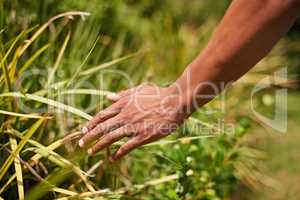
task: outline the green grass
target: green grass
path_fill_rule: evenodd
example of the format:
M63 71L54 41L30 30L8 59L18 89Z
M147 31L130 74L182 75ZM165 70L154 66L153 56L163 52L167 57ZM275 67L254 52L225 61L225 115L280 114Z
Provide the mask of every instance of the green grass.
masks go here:
M258 130L248 111L249 99L247 95L258 78L270 69L290 63L292 67L300 62L298 58L288 56L298 51L288 38L284 39L272 53L260 66L247 77L250 81L228 91L228 112L224 114L218 108L221 99L217 99L196 113L187 123L168 138L145 146L135 151L114 165L107 162L107 155L124 141L118 142L112 147L92 157L87 156L86 150L78 148L77 141L81 135L79 128L97 112L110 105L104 98L105 95L131 86L121 74L105 74L110 70L117 70L130 76L133 86L145 81L153 81L160 85L166 85L177 77L186 65L205 45L218 21L224 12L229 2L193 1L188 5L181 1L94 1L50 1L0 1L1 8L0 47L1 68L0 81L0 145L0 197L6 199L92 199L96 197L108 199L226 199L239 192L239 185L245 185L251 189L258 189L265 185L269 186L276 182L265 175L258 161L264 158L264 154L253 147L249 133ZM212 125L222 118L235 124L235 135L225 135ZM268 167L280 170L282 162L272 161ZM268 111L268 107L261 104L262 94L254 99L262 109ZM194 131L193 126L199 126L207 128L202 132ZM294 148L297 143L290 140L288 147ZM289 172L299 169L291 166ZM204 112L217 111L209 115ZM298 103L291 102L291 108ZM241 90L246 97L241 97ZM273 148L271 141L268 147ZM296 119L298 114L291 118Z

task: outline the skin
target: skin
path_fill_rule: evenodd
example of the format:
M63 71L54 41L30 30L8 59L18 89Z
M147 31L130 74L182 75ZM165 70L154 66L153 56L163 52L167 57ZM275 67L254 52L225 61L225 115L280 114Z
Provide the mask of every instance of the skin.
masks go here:
M167 136L181 124L196 110L211 100L225 88L243 75L259 62L262 58L266 56L279 39L285 34L294 23L300 12L300 0L233 0L224 17L220 23L205 49L198 56L186 69L180 77L173 84L168 87L164 88L153 85L142 85L119 93L114 95L108 95L107 98L115 103L99 113L90 121L86 125L83 130L84 135L79 142L79 146L84 147L89 143L97 141L87 152L92 155L108 147L115 142L120 140L125 137L130 137L128 141L112 154L109 159L113 162L138 147L157 140Z

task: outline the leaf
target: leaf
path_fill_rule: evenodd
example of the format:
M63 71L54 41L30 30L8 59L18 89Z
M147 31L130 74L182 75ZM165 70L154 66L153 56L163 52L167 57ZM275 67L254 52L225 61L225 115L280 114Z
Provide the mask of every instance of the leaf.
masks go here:
M29 139L27 142L36 147L32 147L25 149L28 151L32 151L36 153L38 155L33 156L30 160L30 165L36 164L38 160L42 157L43 157L49 160L55 164L63 168L68 168L72 169L73 172L78 175L79 178L85 183L87 187L90 191L94 191L94 189L87 179L87 173L81 170L78 166L74 164L70 161L59 154L53 151L53 150L57 148L65 142L77 136L82 133L76 132L54 143L47 147L34 140ZM8 131L8 133L20 138L23 140L23 139L22 135L17 131L13 130L12 131Z
M49 75L47 84L45 88L49 88L48 87L51 83L54 77L55 73L56 72L61 61L63 56L68 43L70 39L71 33L72 32L69 32L65 39L63 44L61 48L57 58L55 62L54 66L51 71Z
M63 168L71 168L74 173L78 175L80 179L84 182L87 188L91 191L95 191L91 184L89 182L86 175L88 175L77 166L70 161L66 159L57 153L53 151L49 151L46 147L37 142L32 140L33 141L30 141L32 145L36 146L38 148L30 148L26 149L29 150L33 151L38 154L39 154L45 158L46 158L57 165Z
M20 67L19 74L23 74L23 72L27 70L28 67L34 62L37 57L47 49L50 45L51 44L47 44L45 45L39 49L28 59L27 60L21 68Z
M11 155L7 158L5 162L0 169L0 180L2 179L4 175L7 171L12 163L15 157L22 149L26 144L28 141L40 126L45 119L40 119L32 125L28 130L25 135Z
M71 90L66 90L61 92L60 94L65 94L63 95L72 94L81 94L94 95L105 96L109 94L114 94L113 92L102 90L86 89L69 89Z
M24 199L24 190L23 181L22 168L19 159L15 158L14 161L16 176L18 191L19 199L22 200ZM17 143L16 139L12 136L10 136L9 141L10 139L11 148L13 152L16 151L17 147ZM19 154L16 154L16 156L19 156Z
M100 65L94 67L86 70L80 73L80 75L84 76L88 75L93 74L98 71L102 69L107 68L111 66L119 63L123 61L136 56L142 54L139 52L135 52L137 53L130 54L123 57L118 58L113 60L109 62L104 63Z
M9 91L11 91L11 83L9 79L9 70L6 65L6 60L7 58L10 54L19 40L25 35L32 31L34 28L35 27L28 29L21 32L12 42L12 44L10 44L10 47L4 56L1 60L0 64L2 68L3 72L3 74L0 78L0 83L4 77L6 81L8 86ZM15 59L16 55L16 53L14 56Z
M11 93L6 93L0 94L0 97L6 97L10 96L13 97L24 98L32 100L46 104L74 114L83 118L90 120L92 119L92 116L78 109L68 105L62 103L54 100L36 95L32 94L22 94L18 92L13 92Z
M47 119L51 119L51 117L47 117L33 114L27 114L12 112L7 111L3 110L0 110L0 114L8 115L12 116L21 117L27 118L42 119L40 118Z
M66 87L67 88L68 88L80 73L81 70L84 65L87 61L91 54L95 48L98 40L99 38L99 36L98 36L95 41L92 47L87 55L79 67L77 67L77 69L74 74L68 81Z
M5 190L10 183L16 178L16 174L15 174L11 176L6 183L2 186L0 190L0 195L4 190L5 192Z
M51 23L57 19L64 17L76 16L80 16L82 17L87 16L90 14L86 12L74 11L71 11L67 12L61 13L55 16L50 19L38 29L32 37L28 40L27 41L20 51L19 54L20 57L26 50L43 32Z
M44 150L49 151L53 151L59 147L65 144L66 142L78 137L79 136L83 135L82 134L81 132L74 132L76 133L72 133L63 138L56 141L49 145L50 146L45 147L46 149ZM39 154L37 154L33 156L30 159L30 161L33 163L37 163L40 158L41 158L43 157Z

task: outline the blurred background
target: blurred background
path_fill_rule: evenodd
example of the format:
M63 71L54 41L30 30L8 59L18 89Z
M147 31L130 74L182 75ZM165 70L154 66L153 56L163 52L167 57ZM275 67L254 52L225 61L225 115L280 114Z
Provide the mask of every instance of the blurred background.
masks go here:
M91 116L110 105L102 96L108 92L116 92L131 86L122 76L115 73L103 74L101 82L98 75L105 70L117 70L129 76L135 85L145 82L153 82L161 86L166 86L176 79L184 69L203 49L231 2L227 0L210 1L206 0L123 0L88 0L54 0L34 1L0 0L0 56L1 60L0 95L1 146L0 151L0 199L52 199L56 198L69 199L213 199L298 199L300 175L299 153L300 135L299 79L300 71L300 24L299 20L266 58L232 87L226 91L225 99L217 98L194 114L182 127L169 137L157 143L138 149L114 165L107 162L106 157L118 145L89 158L85 151L77 147L80 126ZM280 133L261 123L254 114L251 105L251 92L257 83L282 68L288 68L288 81L280 84L271 84L265 89L254 95L252 102L256 111L271 118L274 116L276 89L287 89L288 93L287 103L288 123L287 133ZM234 125L233 134L227 134L227 130L219 127L220 122ZM58 102L69 106L62 109ZM224 101L225 111L219 107ZM88 16L84 13L70 11L89 12Z

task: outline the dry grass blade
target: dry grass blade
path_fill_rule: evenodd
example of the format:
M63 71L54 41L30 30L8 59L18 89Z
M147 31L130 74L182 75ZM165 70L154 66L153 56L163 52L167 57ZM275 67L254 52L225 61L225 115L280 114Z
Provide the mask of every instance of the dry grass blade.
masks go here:
M66 90L61 92L61 94L67 95L70 94L79 94L94 95L105 96L109 94L114 94L113 92L102 90L86 89L69 89L71 90Z
M38 180L44 183L50 187L52 191L67 195L76 195L77 193L72 191L61 188L59 188L54 185L50 183L39 175L30 165L30 164L21 159L19 156L16 156L15 160L16 159L25 166L25 168L29 170L37 179ZM15 174L13 174L9 180L4 186L1 190L0 193L1 194L5 189L13 180L17 175ZM12 153L8 148L4 147L9 153ZM23 198L21 195L21 198L19 196L19 200L20 199L24 199L24 192L23 194Z
M80 132L75 132L70 134L65 137L54 142L48 146L45 147L45 151L47 151L51 152L58 148L59 147L65 144L65 143L80 137L83 134ZM39 159L43 158L42 157L40 154L35 154L35 155L31 157L29 162L31 166L32 166L38 163ZM22 133L19 132L19 131L12 129L11 129L6 132L13 135L17 137L21 139L22 139ZM39 143L33 140L28 140L29 143L32 143L38 145Z
M6 93L0 94L0 97L12 97L23 98L32 100L49 105L50 106L55 107L59 109L64 110L86 119L88 120L92 119L92 116L78 109L68 105L62 103L54 100L36 95L32 94L22 94L18 92L14 92L10 93Z
M31 137L37 130L44 121L46 119L40 119L32 125L28 130L23 138L20 142L18 146L16 148L14 152L7 158L5 162L0 169L0 180L2 179L4 175L7 171L12 163L15 157L22 149Z
M77 138L83 134L80 132L75 132L71 134L70 134L63 138L59 140L58 140L46 147L45 147L46 149L44 150L49 151L53 151L59 147L63 145L67 142L76 138ZM39 159L43 157L39 154L37 154L35 155L30 158L30 162L33 164L34 164L38 163Z
M78 193L68 190L61 188L55 187L51 189L53 190L52 191L63 194L73 196L78 194Z
M85 184L89 191L95 191L95 190L88 180L85 172L83 171L77 166L70 161L66 159L60 155L53 151L49 151L46 147L35 141L30 141L32 145L36 146L38 148L29 148L26 150L30 150L46 158L54 163L59 166L63 168L69 168L69 167L73 170L75 174L79 176L79 177Z
M14 163L17 183L19 199L22 200L24 199L24 190L23 181L22 168L19 159L17 158L19 155L20 154L16 154L16 156L14 160ZM11 148L13 152L15 152L17 148L17 143L16 139L12 136L10 136L9 141L10 139Z
M59 14L55 16L50 19L38 29L32 37L28 40L27 41L20 51L19 54L20 57L33 42L34 41L38 38L49 25L57 19L64 17L79 16L84 17L89 15L90 14L86 12L74 11L69 11L71 12L66 12Z
M91 184L89 182L87 178L87 174L83 171L77 166L70 161L66 159L59 154L53 151L53 150L61 145L65 142L78 136L79 132L76 132L67 137L55 142L55 143L50 146L52 148L46 147L38 142L30 139L27 142L36 147L32 148L28 148L26 149L34 152L38 155L33 156L30 160L30 166L32 166L37 163L40 158L42 157L46 158L57 165L63 168L71 168L79 177L84 183L90 192L91 191L95 191ZM21 135L21 134L16 131L8 131L8 134L12 134L17 137L21 138L22 140L24 139Z
M34 114L27 114L12 112L6 111L4 110L0 110L0 114L13 116L26 118L41 119L41 118L46 119L51 119L51 117L47 116L42 116Z

